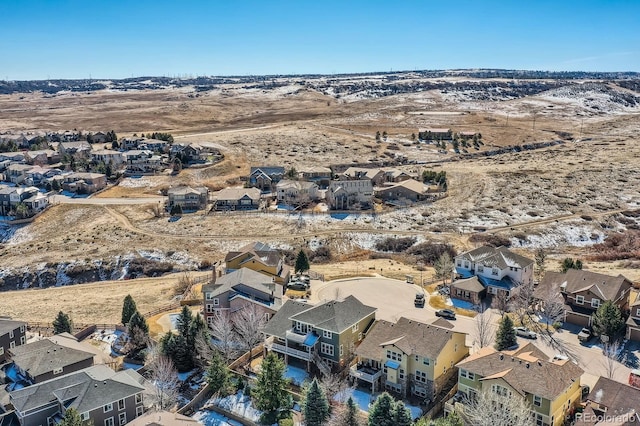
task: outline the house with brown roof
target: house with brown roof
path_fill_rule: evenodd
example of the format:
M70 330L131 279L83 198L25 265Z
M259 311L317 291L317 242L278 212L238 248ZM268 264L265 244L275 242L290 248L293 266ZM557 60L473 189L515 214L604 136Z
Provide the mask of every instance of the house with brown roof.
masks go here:
M354 180L340 180L331 182L326 192L326 199L330 208L336 210L350 210L356 208L361 209L370 207L373 200L373 188L372 181L368 179L356 179Z
M428 199L427 188L423 183L413 179L408 179L395 183L387 183L373 189L375 196L387 202L406 205Z
M57 147L58 152L62 155L77 155L88 156L92 148L91 144L85 141L74 141L70 142L60 142Z
M443 386L455 373L454 365L469 355L469 349L465 344L466 334L434 324L429 324L401 317L396 323L380 320L375 323L362 342L355 350L358 362L350 368L350 375L360 382L364 382L371 386L373 392L383 388L402 397L410 395L422 398L433 399Z
M628 312L630 292L633 284L622 275L612 276L583 270L569 269L566 273L554 272L546 272L541 282L535 290L534 296L541 300L550 295L557 295L558 300L562 300L565 306L565 321L585 327L591 326L592 315L604 301L611 301L625 313Z
M350 167L340 175L340 180L367 180L371 181L372 185L375 186L380 185L386 181L385 176L385 170L378 168L368 168Z
M450 286L450 297L457 299L464 300L472 303L475 305L479 305L486 295L486 289L479 280L477 276L473 276L465 279L455 280Z
M530 406L532 418L537 425L559 426L564 424L566 415L571 412L580 403L581 393L580 378L584 371L570 360L548 360L547 356L533 344L529 343L514 351L497 351L492 347L485 347L458 363L458 392L464 395L463 402L445 402L445 414L457 410L464 412L464 403L477 397L480 392L486 391L516 398L523 398Z
M640 424L640 389L603 377L600 377L589 394L586 399L586 406L583 412L576 415L576 426L634 425Z
M78 193L93 193L106 187L107 183L106 175L100 173L78 172L73 172L64 176L64 180L61 186L66 190Z
M319 199L320 195L318 185L313 182L306 181L286 180L287 179L279 181L275 186L276 198L279 203L284 203L288 205L299 206L305 205L311 202Z
M299 179L307 181L316 183L319 188L326 188L329 184L332 179L332 173L331 169L326 167L320 166L311 166L302 168L298 171L298 175Z
M225 272L228 274L242 268L247 268L265 275L271 278L277 283L283 285L289 282L290 272L290 267L284 263L284 256L277 250L264 243L259 242L255 242L247 245L236 251L232 251L227 254L225 258Z
M275 189L275 185L283 179L285 175L285 169L281 166L261 166L259 167L251 167L247 181L249 186L256 188L264 192L271 192Z
M213 208L218 211L252 210L256 210L260 207L261 197L261 193L259 189L255 188L225 188L217 193L214 197L214 204Z
M169 211L174 206L179 205L183 211L188 210L195 210L206 209L209 196L209 190L205 187L200 187L192 188L188 186L181 186L168 189L167 193L168 199L167 206Z

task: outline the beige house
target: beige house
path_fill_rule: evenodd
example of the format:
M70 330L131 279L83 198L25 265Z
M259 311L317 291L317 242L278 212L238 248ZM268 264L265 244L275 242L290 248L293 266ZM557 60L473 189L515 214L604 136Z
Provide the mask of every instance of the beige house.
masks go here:
M630 314L627 323L626 338L631 340L640 341L640 292L634 289L630 289L630 301L629 308Z
M290 267L284 263L284 256L277 250L261 242L255 242L244 246L236 251L230 251L225 257L225 270L227 274L243 268L247 268L268 276L272 278L276 283L284 285L289 282L290 272Z
M93 193L106 187L107 182L106 179L106 175L98 173L74 172L64 176L64 180L62 185L64 189L72 192L83 193Z
M276 184L275 188L277 200L278 202L296 206L305 205L312 201L317 200L320 196L318 185L316 183L305 181L281 180Z
M380 320L375 323L362 343L356 348L357 362L350 368L350 375L359 381L369 384L374 392L382 388L404 397L411 395L431 399L441 390L446 381L456 373L455 364L469 355L469 349L465 344L466 334L433 324L429 324L401 317L396 323Z
M237 210L256 210L260 207L261 195L261 191L257 188L226 188L218 192L214 197L214 209L218 211Z
M331 209L338 210L349 210L355 208L368 208L371 206L373 197L373 188L372 181L368 179L359 179L355 180L348 180L332 181L329 186L326 193L326 199Z
M209 195L209 190L205 187L192 188L187 186L183 186L175 188L171 188L167 191L168 199L167 206L170 210L173 206L178 205L184 210L195 210L206 209Z
M112 164L112 166L117 167L124 163L125 161L123 154L121 152L113 150L102 149L102 150L91 151L91 156L92 160L106 164Z
M423 201L428 198L427 192L427 188L423 183L413 179L405 179L407 180L402 180L397 183L386 184L382 186L374 188L374 192L376 197L388 202L393 202L403 204L410 204L416 202Z

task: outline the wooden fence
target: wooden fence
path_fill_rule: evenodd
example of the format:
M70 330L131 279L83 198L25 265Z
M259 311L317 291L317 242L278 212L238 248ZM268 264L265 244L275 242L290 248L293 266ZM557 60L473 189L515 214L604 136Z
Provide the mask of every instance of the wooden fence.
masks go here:
M230 370L234 370L241 366L245 365L251 360L257 357L263 353L265 345L261 344L255 348L250 352L245 353L230 364L229 367Z
M443 410L445 403L451 399L455 395L458 390L457 382L450 391L441 399L434 404L434 405L425 415L426 418L430 419Z

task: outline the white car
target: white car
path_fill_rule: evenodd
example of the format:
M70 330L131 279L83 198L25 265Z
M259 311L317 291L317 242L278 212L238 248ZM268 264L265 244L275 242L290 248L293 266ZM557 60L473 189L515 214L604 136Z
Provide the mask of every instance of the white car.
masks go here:
M526 338L531 339L537 339L537 334L534 332L525 327L515 327L516 335Z

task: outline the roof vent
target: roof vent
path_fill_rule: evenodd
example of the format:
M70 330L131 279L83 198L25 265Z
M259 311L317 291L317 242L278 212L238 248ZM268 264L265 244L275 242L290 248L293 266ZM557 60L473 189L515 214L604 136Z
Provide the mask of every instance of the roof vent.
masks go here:
M525 364L527 369L528 368L530 367L530 364L528 363Z
M107 383L106 379L104 382L103 380L103 384L106 385Z
M539 359L537 362L539 366L542 366L542 363Z
M500 354L499 359L502 360L504 359L504 355L502 354Z
M513 357L511 357L511 361L514 362L515 360L515 358Z
M94 387L97 387L99 385L96 383L95 382Z

